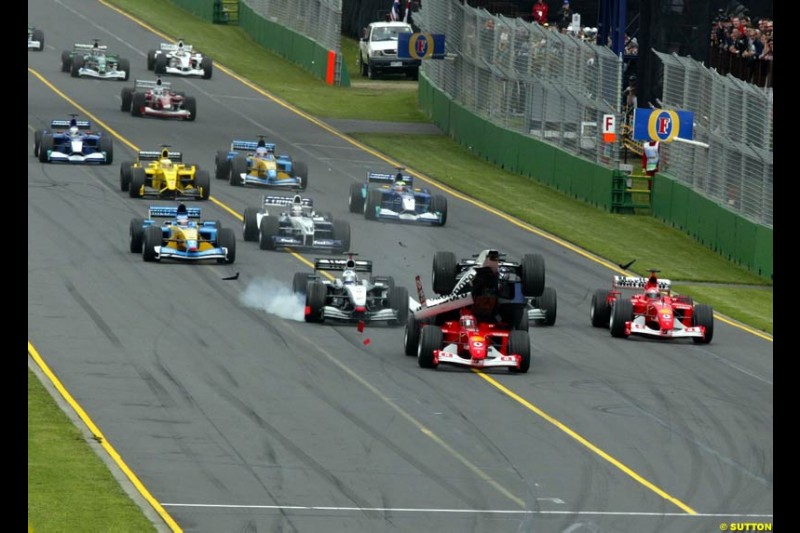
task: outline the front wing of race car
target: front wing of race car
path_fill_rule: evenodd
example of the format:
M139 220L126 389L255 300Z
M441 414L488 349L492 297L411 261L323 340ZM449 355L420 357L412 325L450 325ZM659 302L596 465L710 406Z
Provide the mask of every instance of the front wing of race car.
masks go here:
M87 154L83 154L77 153L69 154L56 150L51 150L48 155L48 161L55 163L70 163L83 164L88 163L105 164L107 159L105 152L95 152Z
M266 177L264 178L246 173L240 174L243 185L253 185L270 187L296 189L302 189L302 184L301 179L280 173L274 178Z
M178 199L194 199L199 200L203 198L200 190L196 188L176 189L163 188L163 189L154 188L147 185L144 185L139 196L142 197L150 197Z
M96 70L85 67L81 67L78 72L78 77L88 77L98 79L106 79L126 81L129 75L126 72L118 70L111 70L103 72L102 73Z
M191 118L191 112L186 109L179 109L171 110L157 109L149 106L145 106L142 111L142 115L163 118L187 119Z
M705 326L698 326L688 327L678 320L675 320L673 329L667 330L660 330L649 327L646 323L645 317L642 315L637 317L632 321L626 321L624 333L625 336L638 335L667 339L682 338L705 338Z
M183 261L195 261L217 259L227 259L228 255L228 251L227 247L218 247L201 251L193 251L181 250L167 246L154 246L156 254L155 260L167 259L171 259Z
M275 248L289 247L301 249L316 250L326 250L333 251L342 249L342 240L332 239L323 239L310 237L305 240L295 236L285 235L273 235L272 238Z
M186 76L199 76L203 77L205 74L205 70L201 68L191 68L193 67L180 68L172 66L167 65L165 69L166 73L168 74Z
M325 319L331 319L343 321L363 321L367 322L382 321L396 321L398 318L398 311L390 308L373 311L363 310L365 311L343 310L335 306L327 305L323 307L323 315Z
M489 368L498 367L513 368L520 369L521 357L517 355L504 355L492 346L487 347L485 359L469 359L462 357L458 354L458 348L456 344L449 344L442 349L433 351L433 361L434 365L443 364L451 364L476 368Z
M439 214L430 212L419 213L411 212L398 212L381 206L377 211L376 215L379 220L387 220L421 224L436 225L441 225L441 217Z

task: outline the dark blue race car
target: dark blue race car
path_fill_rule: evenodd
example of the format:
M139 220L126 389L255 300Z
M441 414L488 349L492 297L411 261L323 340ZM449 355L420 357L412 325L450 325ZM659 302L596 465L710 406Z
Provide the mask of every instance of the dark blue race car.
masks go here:
M276 145L272 143L266 143L263 137L257 141L250 141L234 140L229 151L222 150L218 151L215 160L215 175L217 179L228 179L231 186L239 186L252 185L265 187L298 190L306 190L308 183L308 173L306 163L299 161L294 161L290 155L275 155Z
M34 148L34 155L42 162L64 163L113 164L113 137L92 131L90 121L78 120L74 117L69 120L51 120L50 129L43 129L35 131Z
M437 226L445 225L447 217L447 200L445 196L431 193L427 188L413 187L413 177L403 173L401 169L395 174L367 172L367 183L353 183L350 188L349 205L350 212L363 212L365 217L370 220L386 220Z

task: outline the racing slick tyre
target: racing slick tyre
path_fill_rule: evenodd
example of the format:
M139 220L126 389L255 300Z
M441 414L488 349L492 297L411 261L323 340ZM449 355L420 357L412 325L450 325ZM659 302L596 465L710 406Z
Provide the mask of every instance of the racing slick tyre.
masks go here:
M213 63L212 59L207 57L203 57L200 64L200 68L203 69L203 73L202 78L205 79L211 79L213 72Z
M404 333L404 351L407 356L411 356L416 355L419 347L420 332L422 325L411 312L409 313L406 322Z
M714 320L712 307L706 304L697 304L694 308L692 319L693 326L705 326L705 336L702 338L693 337L692 339L695 344L705 344L710 343L713 337L714 329Z
M131 178L129 191L129 196L133 198L138 198L143 196L143 192L142 190L146 181L146 173L143 167L131 167Z
M388 293L392 292L395 286L395 282L392 276L376 276L371 279L373 284L381 283L388 287Z
M50 151L54 148L54 139L52 134L46 133L42 135L42 136L38 152L39 161L44 163L49 161L49 155Z
M144 261L147 262L157 261L157 253L154 247L162 245L162 231L160 226L149 226L144 229L144 233L142 249L142 256Z
M154 69L155 64L156 52L155 50L149 50L147 53L147 70L149 71L153 71Z
M258 241L260 249L265 250L275 250L275 243L273 238L279 234L279 219L276 217L266 215L261 218Z
M71 68L72 62L71 51L62 51L61 58L61 65L62 63L61 72L71 72Z
M218 150L215 159L215 178L219 180L229 178L231 165L230 161L228 158L228 150Z
M234 232L232 228L219 228L217 231L217 246L223 248L227 248L227 254L226 258L217 260L218 263L231 264L235 262L236 254L236 241Z
M545 287L545 264L544 257L540 254L526 254L522 257L521 268L521 273L522 289L523 295L528 297L541 296Z
M349 211L353 213L363 212L364 206L364 199L362 191L362 184L358 183L352 183L350 187L349 200Z
M393 288L389 293L389 304L392 309L397 311L397 319L393 324L400 325L406 322L409 315L409 295L406 287L399 286Z
M528 308L527 304L501 304L499 312L502 321L508 324L512 330L525 331L529 331L530 326L528 314Z
M160 54L155 57L154 67L153 69L155 74L165 74L167 65L167 58L165 54Z
M527 373L530 367L530 338L527 331L512 330L509 334L507 351L509 355L519 355L521 358L519 368L509 367L509 371L513 373Z
M305 317L306 322L324 322L324 317L323 310L325 303L327 292L326 286L322 283L318 281L312 281L307 284L306 291L306 301L307 313Z
M242 228L244 240L254 242L259 240L259 231L257 215L259 209L255 207L246 207L243 216L243 223Z
M378 189L370 189L368 192L365 204L364 205L364 215L367 220L378 220L378 211L380 208L382 201L382 192Z
M142 253L142 249L144 234L144 220L140 218L133 218L130 223L129 234L129 248L131 253Z
M308 186L308 171L306 163L301 161L296 161L292 163L292 167L294 175L299 181L299 190L306 190Z
M103 164L109 165L113 163L113 138L107 135L101 135L99 138L99 151L105 153L105 160Z
M333 239L342 242L337 248L338 253L343 253L350 249L351 229L348 221L338 219L333 222Z
M309 282L310 274L306 272L296 272L293 277L293 293L305 296L307 291L307 286Z
M633 320L633 303L628 299L618 298L613 305L611 312L611 317L609 326L611 335L618 338L625 337L625 322Z
M44 35L43 30L39 29L34 29L32 35L32 40L39 42L39 47L35 49L35 51L42 51L44 47Z
M608 327L611 313L611 307L608 303L608 296L610 291L603 289L597 289L592 298L590 312L591 323L593 327Z
M200 199L204 200L208 200L210 196L210 182L211 184L210 176L208 171L197 168L195 172L194 181L193 186L199 191L200 195Z
M555 289L551 287L546 287L540 297L535 297L534 299L537 308L541 309L545 313L545 318L542 322L543 325L548 326L552 326L555 324L557 312L557 294Z
M441 213L441 219L439 223L440 226L444 226L446 222L447 218L447 198L442 195L434 195L431 199L430 210L434 213L438 212Z
M241 175L247 173L247 160L245 156L240 155L236 155L230 162L229 182L231 186L243 186Z
M70 70L71 77L78 78L80 73L80 69L84 66L84 60L83 56L77 55L72 59Z
M120 185L121 191L125 192L129 191L131 183L132 175L133 161L126 161L121 164L120 169Z
M423 368L436 368L439 364L434 362L434 356L433 351L442 348L443 338L443 334L440 327L429 325L422 328L420 336L420 341L417 350L417 355L418 365Z
M183 108L189 112L189 116L185 119L188 121L195 121L197 116L197 106L195 97L191 96L186 96L183 102Z
M41 141L43 136L48 130L41 129L35 131L34 138L34 142L33 155L38 158L39 153L39 149L41 145Z
M117 67L118 71L124 72L124 78L122 78L122 81L128 81L130 74L130 64L129 60L124 58L120 58Z
M146 95L141 92L134 92L133 94L131 107L130 110L131 115L135 117L143 117L143 111L146 105Z
M443 251L439 251L434 254L433 263L432 283L434 292L440 295L449 295L453 290L456 284L457 266L456 256L453 252Z
M126 87L121 90L121 111L130 113L134 90L130 87Z

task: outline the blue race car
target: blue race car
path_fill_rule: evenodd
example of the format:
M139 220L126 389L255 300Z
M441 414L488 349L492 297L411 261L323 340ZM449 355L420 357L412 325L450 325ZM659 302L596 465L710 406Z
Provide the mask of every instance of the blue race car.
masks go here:
M34 155L38 157L41 162L87 163L108 165L113 163L113 137L90 131L91 125L89 121L77 120L74 116L69 120L51 120L50 130L44 129L35 131L34 146Z
M202 215L199 207L187 208L183 203L176 207L168 206L150 206L147 219L135 218L131 219L129 232L130 240L129 248L132 253L141 253L144 261L150 262L165 259L188 261L215 260L219 263L234 263L236 254L236 241L233 229L221 227L220 221L195 221ZM166 218L171 220L159 222L154 218Z
M367 220L385 220L439 226L444 226L447 218L447 200L445 196L431 193L429 189L414 187L412 176L404 174L400 168L396 174L368 172L366 184L353 183L350 188L349 207L350 212L363 212ZM369 184L380 184L374 187Z
M217 179L228 179L231 186L253 185L274 188L286 188L294 190L306 190L308 183L308 173L306 163L299 161L295 161L288 155L275 155L276 144L272 143L266 143L263 137L256 141L248 141L234 140L229 151L221 150L217 152L215 163L215 175Z

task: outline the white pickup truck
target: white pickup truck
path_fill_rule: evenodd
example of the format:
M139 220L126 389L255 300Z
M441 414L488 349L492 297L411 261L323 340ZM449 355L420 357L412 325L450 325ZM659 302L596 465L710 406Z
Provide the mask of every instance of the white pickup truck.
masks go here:
M400 59L397 54L398 38L399 33L414 33L410 23L399 22L372 22L363 31L359 44L358 64L361 75L373 79L377 78L381 73L402 73L414 80L418 79L418 74L421 60L415 59Z

